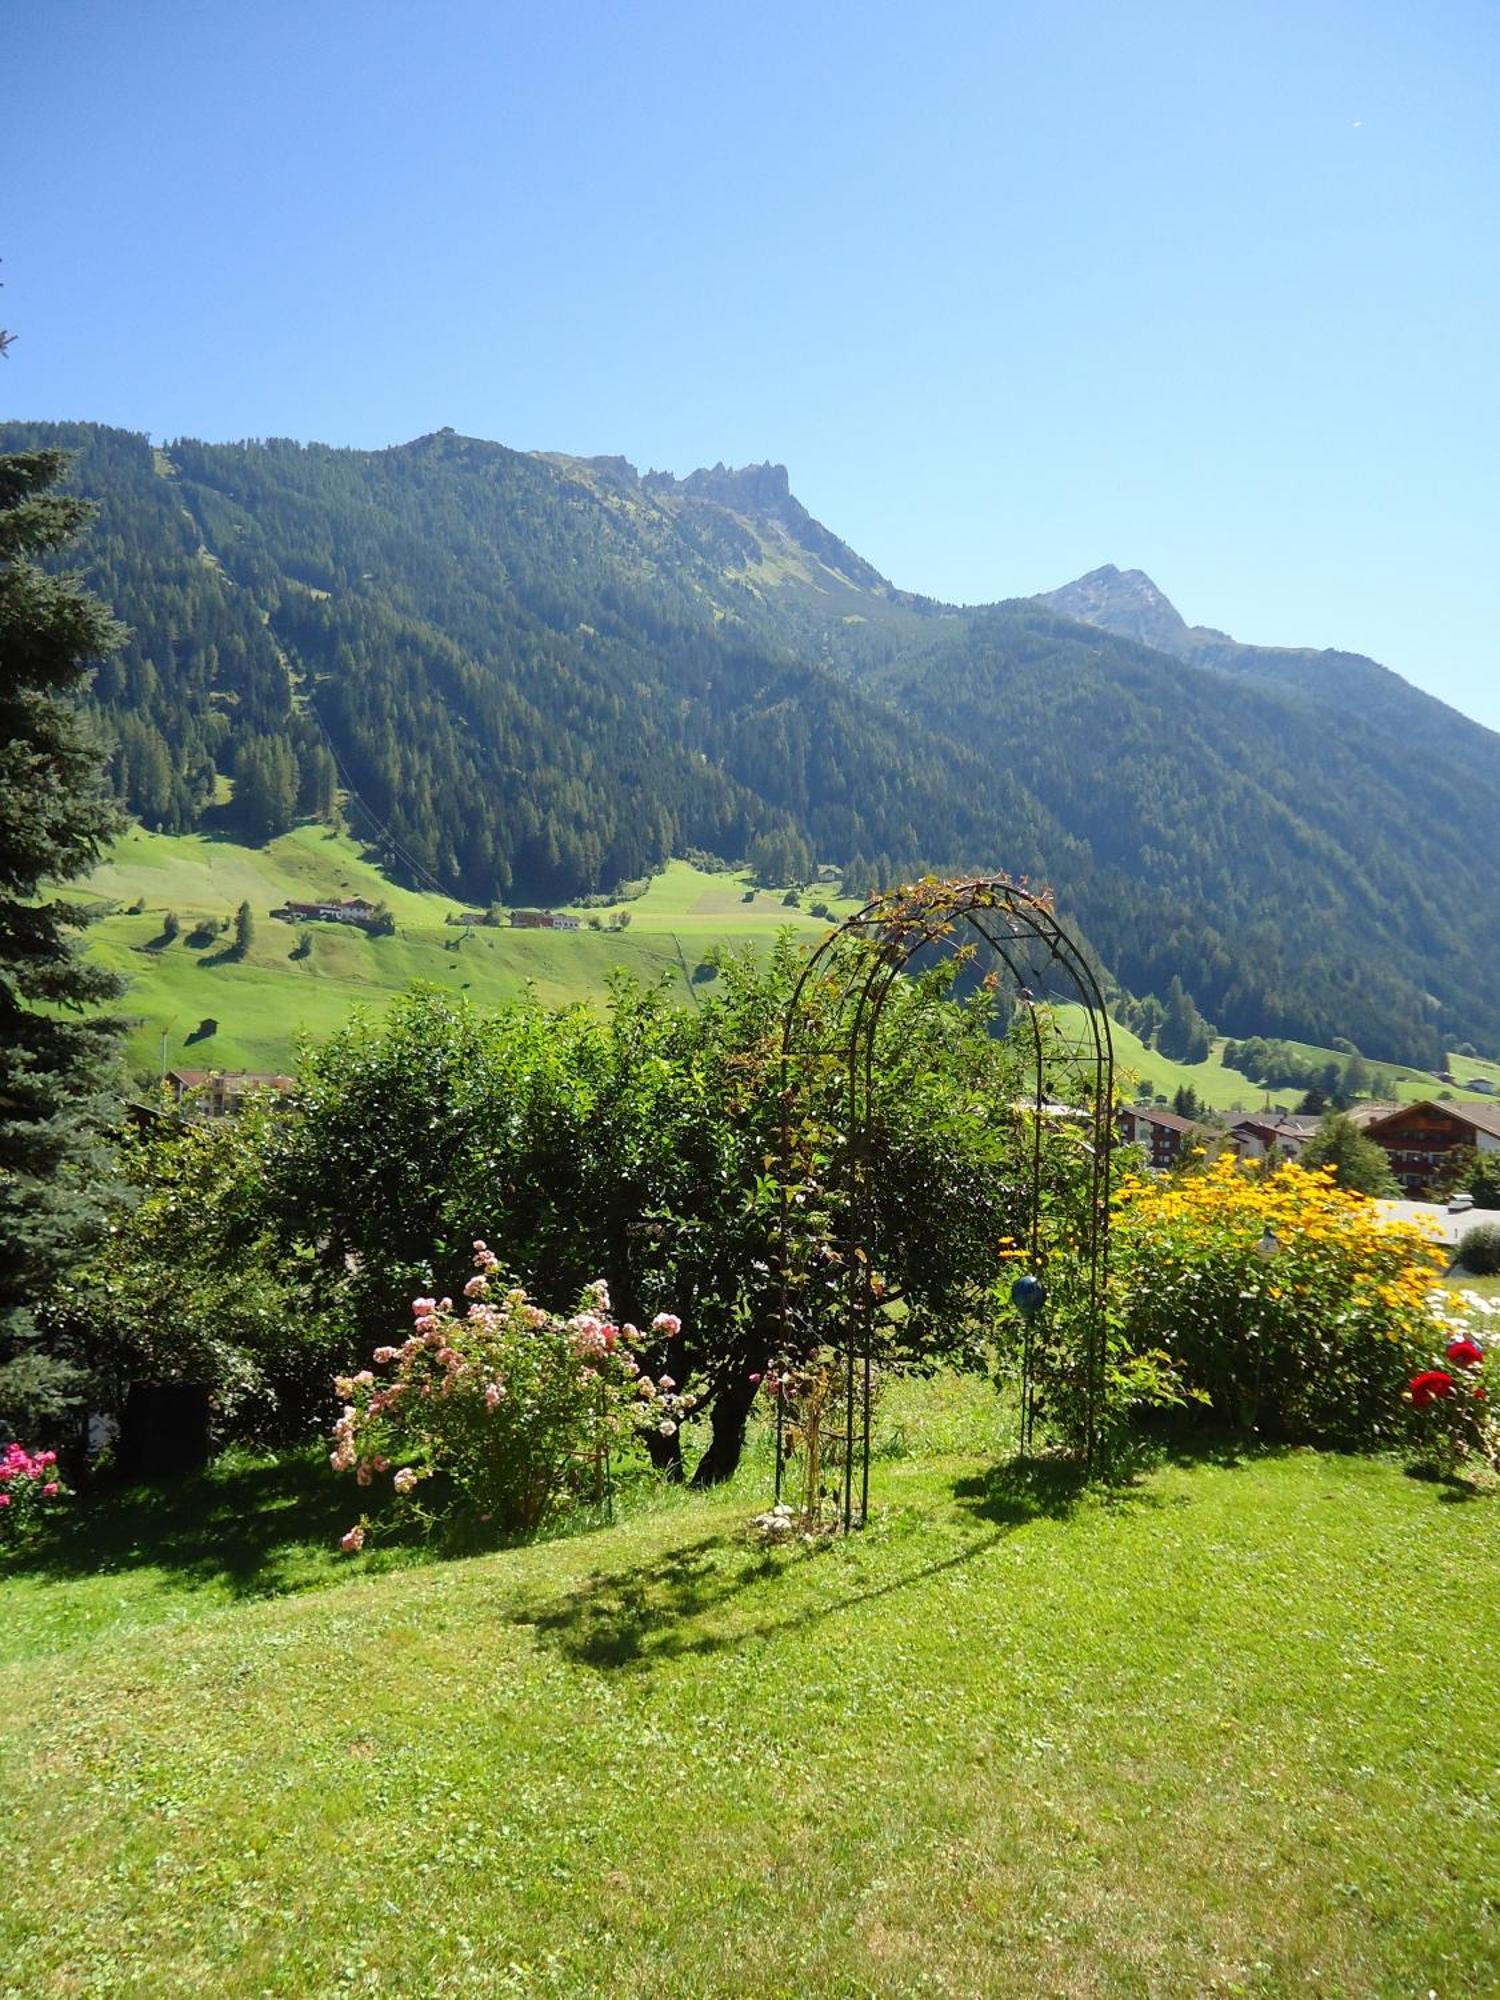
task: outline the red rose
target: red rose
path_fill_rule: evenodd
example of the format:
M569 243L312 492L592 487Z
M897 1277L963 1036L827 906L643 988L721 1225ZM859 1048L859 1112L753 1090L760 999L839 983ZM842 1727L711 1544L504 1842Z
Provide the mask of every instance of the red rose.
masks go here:
M1466 1368L1476 1367L1482 1364L1484 1357L1483 1350L1472 1340L1461 1335L1449 1343L1446 1349L1446 1357L1451 1364Z
M1410 1390L1413 1405L1420 1410L1426 1408L1436 1399L1449 1396L1453 1393L1453 1380L1449 1374L1440 1370L1429 1370L1411 1379Z

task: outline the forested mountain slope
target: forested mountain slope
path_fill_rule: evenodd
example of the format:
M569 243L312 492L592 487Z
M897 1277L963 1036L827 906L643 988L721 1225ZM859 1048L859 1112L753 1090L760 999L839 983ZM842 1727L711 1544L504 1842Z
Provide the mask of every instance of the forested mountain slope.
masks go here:
M1430 1034L1442 1019L1492 1019L1498 990L1495 931L1474 917L1493 895L1493 859L1500 850L1500 790L1431 755L1416 763L1399 737L1353 715L1335 730L1312 700L1209 673L1143 645L1086 628L1027 602L988 608L877 677L882 689L920 719L939 722L992 764L1011 772L1087 852L1087 864L1068 889L1089 934L1127 988L1160 993L1177 971L1211 1019L1280 1022L1276 1032L1332 1041L1341 1035L1440 1065Z
M1494 788L1500 787L1500 737L1370 658L1338 650L1244 644L1211 627L1190 625L1144 572L1107 565L1059 589L1039 595L1035 601L1066 616L1144 643L1196 665L1285 691L1398 736L1408 752L1430 755Z
M1397 680L1387 706L1362 696L1331 730L1328 691L1283 685L1263 662L1223 660L1165 604L1137 603L1144 644L1031 603L959 611L897 589L798 505L779 466L640 477L625 461L525 453L444 432L378 453L270 441L153 449L146 438L87 425L0 427L4 450L60 441L79 452L73 483L101 504L83 555L92 582L134 630L131 645L99 674L95 698L117 740L117 784L146 824L176 829L225 823L266 838L349 786L396 872L476 901L564 900L604 890L696 848L792 876L833 861L856 887L922 869L1008 868L1047 880L1127 987L1162 990L1174 972L1224 1031L1355 1039L1372 1055L1432 1065L1457 1041L1500 1042L1500 941L1476 916L1492 892L1485 858L1500 852L1500 741ZM1119 612L1121 591L1104 581L1072 604L1086 619Z

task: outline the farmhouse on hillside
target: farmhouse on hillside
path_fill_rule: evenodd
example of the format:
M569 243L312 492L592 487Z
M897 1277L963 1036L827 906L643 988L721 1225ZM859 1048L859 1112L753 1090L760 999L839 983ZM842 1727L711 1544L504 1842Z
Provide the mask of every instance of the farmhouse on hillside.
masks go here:
M295 1080L287 1075L246 1071L225 1072L190 1069L172 1069L163 1077L176 1105L185 1109L193 1116L212 1119L236 1115L249 1097L270 1093L281 1099L287 1098L295 1089Z
M367 927L375 921L379 913L377 905L359 896L340 900L313 902L290 901L269 913L274 917L289 921L324 921L344 923Z
M512 928L520 928L562 931L576 931L581 928L580 919L575 916L545 910L525 909L515 909L511 915Z

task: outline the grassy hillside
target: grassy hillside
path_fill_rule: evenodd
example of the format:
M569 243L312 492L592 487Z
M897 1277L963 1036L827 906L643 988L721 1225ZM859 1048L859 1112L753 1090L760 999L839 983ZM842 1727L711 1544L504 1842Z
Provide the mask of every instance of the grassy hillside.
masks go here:
M559 1005L599 996L611 971L622 966L646 980L669 979L687 1002L699 987L691 975L716 943L768 945L784 926L810 942L826 930L824 922L753 887L744 873L712 874L675 860L627 908L631 924L622 932L588 930L589 910L574 910L586 927L574 934L455 926L447 920L463 907L451 899L395 887L347 836L308 823L259 849L201 834L172 836L132 827L81 891L119 906L92 933L91 950L131 981L122 1009L132 1022L128 1059L138 1073L160 1068L164 1029L168 1066L275 1069L291 1064L297 1035L326 1036L358 1005L377 1011L419 979L493 1004L531 987L546 1004ZM1127 1089L1143 1077L1168 1097L1186 1083L1213 1109L1257 1108L1268 1093L1222 1061L1220 1046L1203 1065L1173 1063L1116 1022L1113 1029L1117 1066ZM294 959L299 932L268 917L284 901L354 895L388 902L397 920L397 935L381 939L324 923L307 926L311 953ZM194 948L185 940L199 918L229 916L247 900L257 921L253 945L243 963L224 957L222 943ZM1392 1072L1390 1095L1410 1102L1446 1089L1434 1074ZM1456 1076L1500 1078L1500 1065L1453 1056ZM178 915L183 933L171 944L162 942L162 919L169 909ZM854 909L827 892L805 892L802 903L826 899L838 916ZM1309 1060L1326 1062L1334 1052L1294 1043ZM206 1017L219 1023L213 1036L190 1040ZM1272 1101L1291 1105L1299 1093L1271 1091Z
M92 930L90 950L131 981L121 1010L132 1022L128 1055L133 1071L154 1072L161 1066L164 1031L168 1067L279 1069L291 1064L297 1035L326 1036L358 1005L377 1012L419 980L491 1003L520 994L529 984L548 1005L599 996L612 969L622 966L646 980L671 979L688 999L694 970L715 942L768 944L788 924L811 939L826 927L816 919L758 891L746 902L747 881L673 863L630 908L627 931L566 933L455 927L446 920L462 907L452 900L393 887L346 836L305 824L261 849L197 834L173 836L132 828L86 885L86 892L121 906ZM309 955L292 957L300 932L268 914L285 901L352 895L387 901L397 919L397 935L380 939L331 924L308 924ZM228 916L247 900L255 918L255 940L242 963L224 955L225 941L198 948L187 942L198 918ZM162 939L163 917L175 910L183 930L170 944ZM192 1040L205 1019L218 1022L212 1035Z
M332 1552L351 1494L312 1458L227 1465L189 1486L104 1496L0 1588L0 1775L9 1809L7 1890L0 1921L10 1992L32 1996L407 1994L901 1996L917 1993L1081 2000L1150 1995L1479 1995L1500 1989L1492 1904L1500 1847L1490 1744L1500 1723L1492 1666L1500 1641L1495 1511L1366 1459L1302 1451L1169 1464L1125 1492L1087 1497L994 1463L1004 1443L991 1391L944 1384L893 1393L908 1454L877 1464L873 1527L844 1545L762 1551L745 1534L770 1478L762 1457L726 1497L660 1496L606 1530L468 1561L369 1569Z

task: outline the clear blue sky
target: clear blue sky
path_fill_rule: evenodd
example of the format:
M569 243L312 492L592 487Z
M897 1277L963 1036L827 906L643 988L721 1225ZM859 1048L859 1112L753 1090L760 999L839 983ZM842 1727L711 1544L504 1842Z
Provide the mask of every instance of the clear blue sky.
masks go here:
M901 584L962 602L1046 589L1106 560L1147 569L1188 617L1261 642L1337 644L1368 652L1500 728L1496 481L1500 466L1500 9L1490 0L1115 1L547 0L50 0L0 9L0 317L20 336L0 379L0 410L217 439L266 433L378 446L446 425L518 446L624 453L643 468L780 459L810 509Z

